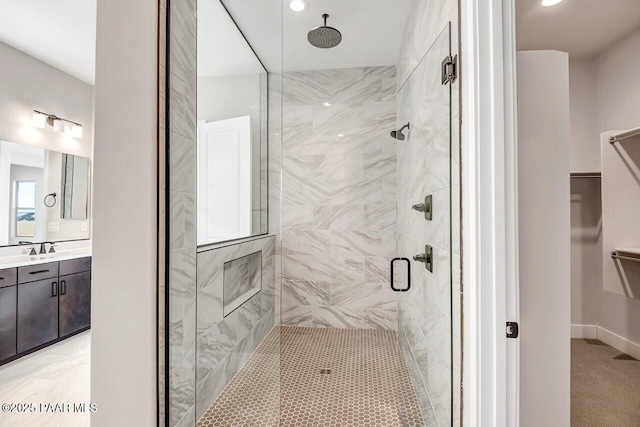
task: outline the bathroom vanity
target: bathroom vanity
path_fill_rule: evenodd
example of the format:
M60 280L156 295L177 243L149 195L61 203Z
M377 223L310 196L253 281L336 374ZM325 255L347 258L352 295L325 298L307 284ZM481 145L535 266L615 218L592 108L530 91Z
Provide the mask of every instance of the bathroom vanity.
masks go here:
M0 365L4 364L37 350L65 339L90 328L91 298L91 254L87 251L70 251L57 254L49 254L42 256L31 256L25 255L0 259Z

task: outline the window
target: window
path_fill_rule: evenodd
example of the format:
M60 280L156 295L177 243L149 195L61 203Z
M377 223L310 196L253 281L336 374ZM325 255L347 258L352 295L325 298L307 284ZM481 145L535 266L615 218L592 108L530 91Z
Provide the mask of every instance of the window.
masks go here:
M35 233L35 214L36 192L36 183L33 181L16 181L16 207L15 216L16 226L15 228L17 237L34 237Z

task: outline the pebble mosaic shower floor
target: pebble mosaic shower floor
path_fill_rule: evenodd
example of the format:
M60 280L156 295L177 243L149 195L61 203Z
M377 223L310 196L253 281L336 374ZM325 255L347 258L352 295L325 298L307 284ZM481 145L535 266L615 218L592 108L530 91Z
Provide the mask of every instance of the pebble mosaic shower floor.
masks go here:
M396 332L380 330L314 328L283 326L273 330L198 422L198 426L308 426L401 427L424 426L408 373L403 361Z

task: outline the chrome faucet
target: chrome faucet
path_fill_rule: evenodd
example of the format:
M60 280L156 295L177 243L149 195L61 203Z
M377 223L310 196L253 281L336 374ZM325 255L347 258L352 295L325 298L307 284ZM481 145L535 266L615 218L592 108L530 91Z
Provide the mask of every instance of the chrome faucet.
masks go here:
M45 254L47 253L46 248L46 242L42 242L40 245L39 255L40 254Z

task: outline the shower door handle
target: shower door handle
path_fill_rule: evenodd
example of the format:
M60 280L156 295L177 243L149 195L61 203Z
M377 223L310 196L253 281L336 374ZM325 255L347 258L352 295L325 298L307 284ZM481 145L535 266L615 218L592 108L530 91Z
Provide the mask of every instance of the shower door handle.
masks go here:
M390 267L390 285L392 290L398 292L404 292L409 291L411 284L411 269L410 271L411 265L409 258L395 258L391 260ZM407 278L407 284L406 288L397 288L394 286L395 282L394 265L396 261L402 261L406 262L407 268L406 266Z

